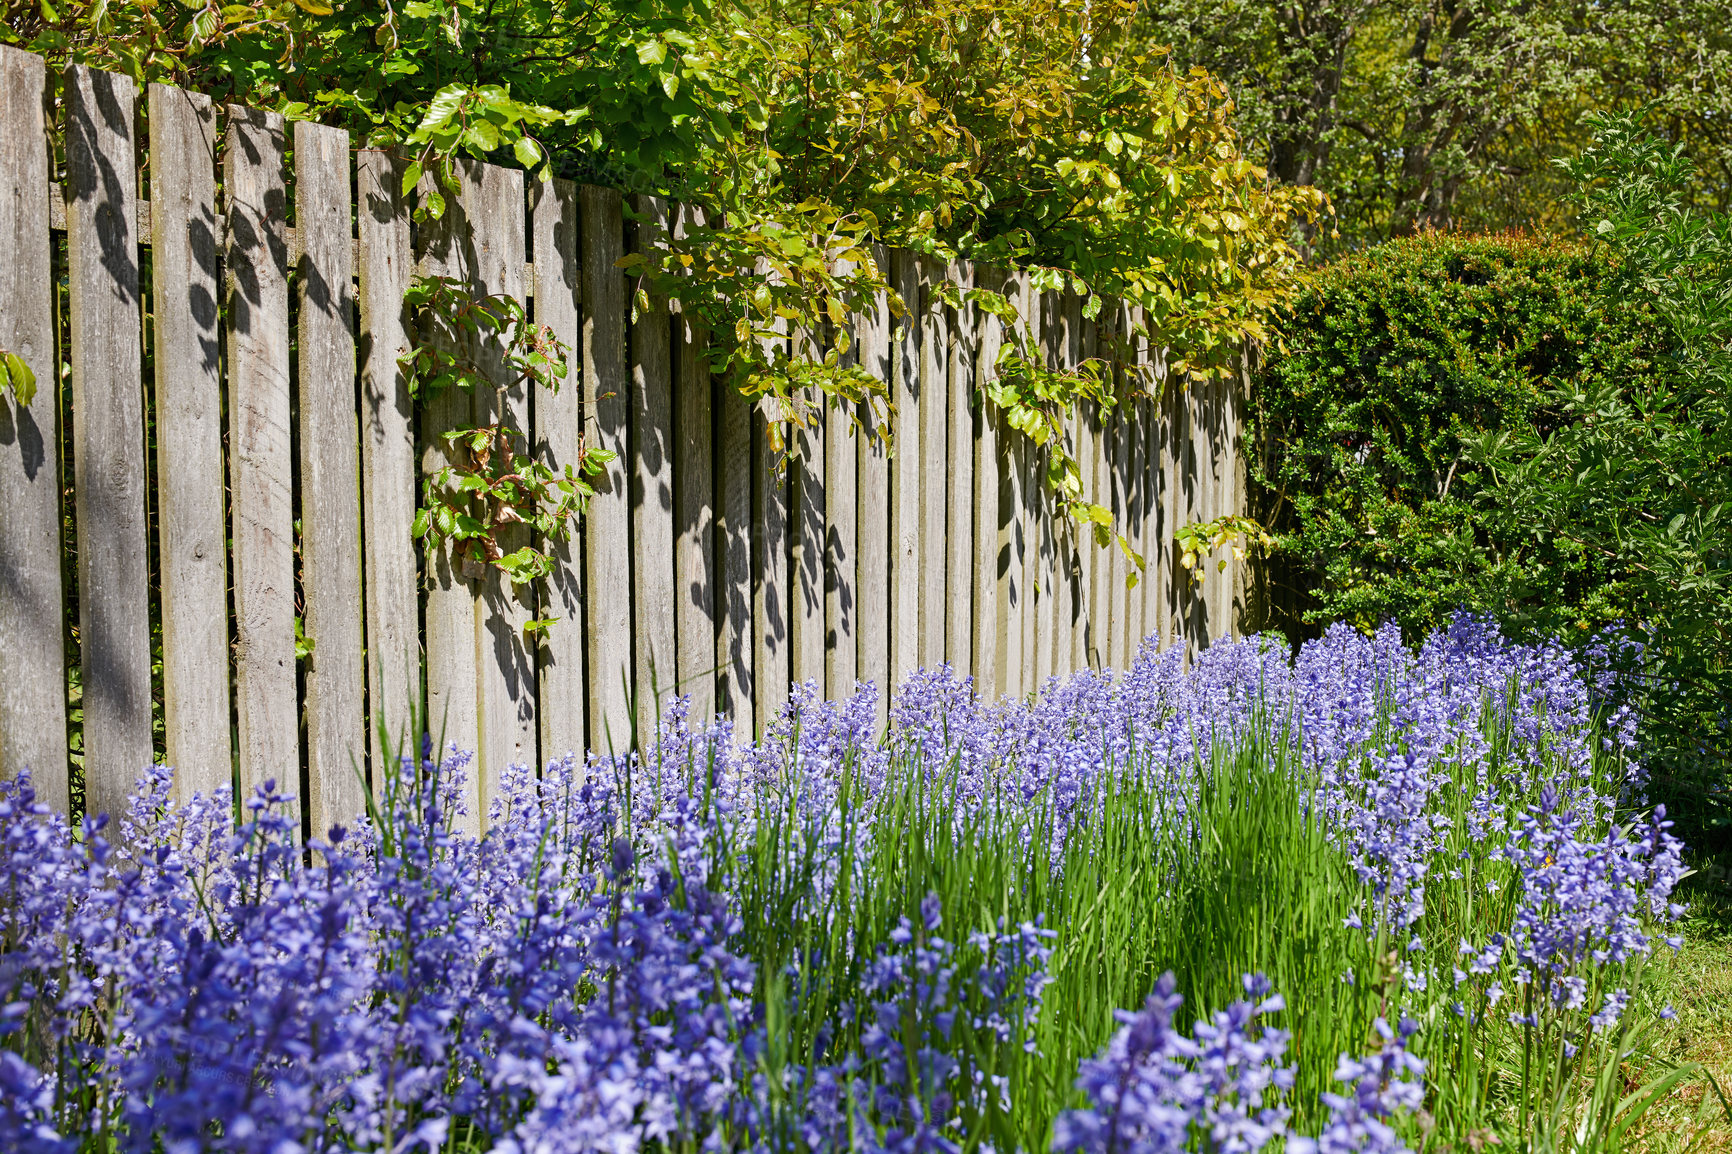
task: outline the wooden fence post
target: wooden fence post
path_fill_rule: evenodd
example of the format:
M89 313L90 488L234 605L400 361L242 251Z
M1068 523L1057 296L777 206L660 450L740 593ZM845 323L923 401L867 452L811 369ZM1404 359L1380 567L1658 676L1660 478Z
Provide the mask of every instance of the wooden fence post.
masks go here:
M619 193L585 185L580 192L583 269L584 410L595 445L620 455L607 468L587 518L585 545L586 586L588 597L589 738L591 747L602 754L625 754L634 740L630 690L634 674L631 611L631 557L628 498L628 391L631 385L625 358L626 326L625 281L615 262L623 257L623 223Z
M227 265L230 463L240 774L242 800L265 782L274 781L282 793L299 795L299 733L294 624L295 591L286 226L283 118L273 113L230 105L230 125L225 146L225 191L228 202L229 238Z
M534 453L556 473L576 464L583 446L585 367L582 360L581 288L578 186L561 178L531 184L535 319L566 347L566 376L557 390L538 388L532 403ZM541 617L555 618L538 647L538 679L537 692L541 761L584 754L589 707L585 666L587 646L583 546L588 537L588 515L577 518L571 542L538 541L554 557L554 570L540 585L538 607Z
M70 807L63 590L61 563L60 374L54 321L45 64L37 57L5 45L0 48L0 227L0 349L21 359L35 377L37 397L26 407L13 395L0 398L0 778L11 779L30 768L38 799L65 815Z
M414 270L408 205L400 189L406 162L383 151L364 149L357 154L361 390L360 435L361 500L364 540L364 596L370 738L375 792L390 759L400 754L418 758L420 733L411 731L410 720L423 709L420 621L416 550L411 528L419 499L413 406L398 360L412 342L405 322L403 300Z
M717 473L713 441L713 390L707 351L708 335L693 315L682 311L674 317L675 382L673 407L674 618L677 692L691 697L691 717L705 719L720 707L715 688L719 671L716 651L719 602L716 586L717 565L715 560ZM700 211L683 204L676 215L675 234L683 239L688 225L703 225Z
M363 653L363 605L355 347L352 333L353 301L349 135L342 130L299 121L295 126L296 218L301 254L298 280L298 377L303 586L305 632L315 645L307 660L305 677L310 828L313 836L323 838L332 826L351 823L366 812L362 767L366 748Z
M664 704L674 691L677 678L674 601L673 416L671 318L665 298L651 297L647 308L629 325L632 381L630 445L632 460L625 471L630 480L630 495L636 715L637 732L645 742L653 741ZM666 247L670 224L668 204L657 197L636 197L636 250L646 254Z
M223 447L215 162L216 112L209 97L154 83L148 88L152 203L152 301L157 462L157 494L166 762L175 767L174 796L180 800L230 787L232 774L227 578L223 499Z

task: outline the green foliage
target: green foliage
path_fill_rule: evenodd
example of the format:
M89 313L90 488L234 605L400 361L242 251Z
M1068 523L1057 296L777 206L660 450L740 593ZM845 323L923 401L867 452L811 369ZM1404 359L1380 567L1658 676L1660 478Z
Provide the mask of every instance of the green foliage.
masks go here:
M563 463L562 471L514 448L526 435L511 424L505 396L513 390L543 388L555 394L566 374L566 349L545 326L532 325L520 301L502 295L476 296L462 283L445 277L421 277L405 293L405 304L417 334L417 344L398 359L411 397L423 406L449 387L483 395L497 420L484 426L464 423L433 433L447 444L450 462L424 478L423 503L414 520L413 534L423 542L430 574L440 547L448 549L453 570L466 579L480 578L491 565L517 586L547 575L554 564L547 547L570 538L572 519L583 512L594 493L592 481L617 454L585 443L576 461ZM534 529L534 539L508 550L501 537L512 525ZM551 621L538 619L525 628L543 634Z
M1478 498L1484 475L1468 452L1488 430L1544 437L1569 421L1562 398L1620 390L1633 381L1670 379L1675 373L1651 298L1633 296L1609 308L1602 292L1613 270L1604 256L1573 243L1512 236L1481 238L1427 235L1388 244L1325 266L1283 319L1278 347L1255 376L1247 439L1257 446L1250 465L1253 513L1279 541L1270 572L1290 630L1342 619L1366 627L1394 618L1410 637L1443 624L1456 607L1468 604L1575 634L1604 624L1628 612L1627 575L1576 541L1553 534L1537 536L1521 520L1493 514Z
M1132 329L1102 357L1135 368L1135 347L1166 347L1178 372L1217 373L1293 288L1300 262L1289 236L1319 208L1314 192L1272 186L1244 156L1224 88L1205 73L1180 71L1134 32L1135 4L1084 0L805 0L410 0L260 0L218 7L217 0L129 4L9 0L0 38L50 55L198 88L232 99L346 127L369 146L403 150L423 216L444 211L456 158L475 158L681 200L702 214L632 260L640 310L654 297L677 299L709 335L712 365L788 427L830 402L852 415L877 389L850 361L839 319L882 294L905 312L864 242L908 247L943 264L954 258L1034 268L1043 287L1068 286L1088 296L1090 317L1112 296L1133 304ZM1042 442L1051 490L1066 510L1091 525L1105 504L1081 491L1081 472L1060 430L1075 404L1128 374L1040 370L1025 317L1008 346L991 401ZM955 304L966 290L979 306L1015 317L1000 295L940 280L931 299ZM869 419L887 429L881 404Z
M1566 168L1581 190L1584 230L1618 262L1602 286L1601 307L1608 316L1650 311L1668 355L1660 371L1579 382L1552 382L1543 400L1561 416L1554 426L1490 431L1473 445L1473 457L1488 470L1486 493L1498 523L1547 549L1574 551L1610 576L1612 605L1644 631L1649 688L1643 700L1658 760L1693 826L1732 829L1728 792L1732 735L1732 478L1732 217L1695 210L1688 197L1694 167L1680 148L1657 139L1636 115L1595 119L1596 143Z
M1279 180L1318 187L1330 196L1341 236L1314 238L1324 251L1351 250L1420 228L1560 229L1570 220L1569 180L1548 161L1577 153L1591 138L1585 113L1658 104L1657 123L1700 164L1690 194L1723 210L1732 204L1732 129L1724 115L1732 90L1732 6L1725 0L1628 0L1586 5L1566 0L1317 0L1299 5L1261 0L1149 0L1142 12L1147 37L1171 46L1180 65L1204 67L1229 85L1250 154Z

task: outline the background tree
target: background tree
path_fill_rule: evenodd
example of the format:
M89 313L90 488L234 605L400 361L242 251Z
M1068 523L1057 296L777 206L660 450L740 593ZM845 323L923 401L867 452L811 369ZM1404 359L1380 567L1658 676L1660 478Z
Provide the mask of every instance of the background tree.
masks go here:
M1569 0L1270 0L1149 0L1140 25L1150 42L1171 44L1177 64L1202 66L1227 83L1252 153L1278 179L1324 189L1334 205L1339 236L1319 237L1321 248L1357 247L1424 228L1557 228L1568 223L1568 187L1550 161L1577 153L1587 142L1584 115L1658 102L1657 128L1698 162L1690 197L1724 207L1732 193L1732 134L1722 112L1732 100L1732 6L1724 0L1617 0L1588 6Z

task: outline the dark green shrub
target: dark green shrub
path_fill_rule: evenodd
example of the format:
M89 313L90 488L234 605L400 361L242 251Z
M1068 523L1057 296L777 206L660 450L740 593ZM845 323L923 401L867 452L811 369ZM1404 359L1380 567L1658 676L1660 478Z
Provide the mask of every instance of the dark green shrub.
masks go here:
M1622 615L1625 603L1616 565L1564 534L1538 531L1481 499L1484 478L1469 460L1468 448L1489 430L1549 434L1561 423L1554 390L1563 385L1579 393L1670 372L1664 327L1639 298L1606 310L1600 292L1611 270L1605 259L1572 242L1515 235L1477 237L1431 234L1393 242L1326 265L1281 320L1280 339L1255 377L1252 408L1251 509L1280 542L1265 571L1267 624L1299 636L1337 619L1368 627L1393 618L1410 638L1438 625L1460 605L1488 609L1531 625L1583 631Z

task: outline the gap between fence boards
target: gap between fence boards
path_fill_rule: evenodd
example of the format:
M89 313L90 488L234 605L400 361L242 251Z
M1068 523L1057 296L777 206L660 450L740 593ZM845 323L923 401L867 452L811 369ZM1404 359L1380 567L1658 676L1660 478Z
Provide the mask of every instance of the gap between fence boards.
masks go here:
M66 229L65 195L61 183L50 181L50 231L65 233ZM136 205L136 233L140 247L150 248L152 233L152 203L148 200L137 200ZM285 228L288 267L292 269L303 255L298 230L292 227ZM525 262L523 269L523 296L532 299L535 280L534 262ZM226 216L219 216L217 242L219 250L226 246ZM359 239L351 237L353 267L359 269L361 262ZM416 266L417 275L424 275L419 260Z

